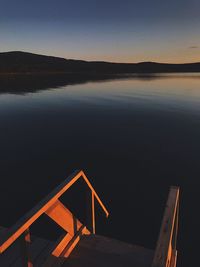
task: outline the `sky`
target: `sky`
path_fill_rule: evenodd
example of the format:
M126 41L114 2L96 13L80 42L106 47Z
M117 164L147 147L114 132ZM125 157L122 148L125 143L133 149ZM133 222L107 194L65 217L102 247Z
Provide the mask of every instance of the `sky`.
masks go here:
M81 59L86 60L99 60L117 62L131 62L150 61L179 63L200 61L200 0L86 0L0 0L0 52L13 51L24 51L67 58Z

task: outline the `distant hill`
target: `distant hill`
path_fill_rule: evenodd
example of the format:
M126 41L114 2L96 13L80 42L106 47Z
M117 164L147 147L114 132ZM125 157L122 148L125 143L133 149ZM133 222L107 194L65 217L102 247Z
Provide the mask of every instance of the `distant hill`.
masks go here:
M40 55L24 52L17 51L9 52L0 53L0 74L11 73L71 73L110 74L135 73L153 73L186 72L200 72L200 62L196 63L178 64L171 64L150 62L132 63L116 63L96 61L88 61L67 59L56 57Z

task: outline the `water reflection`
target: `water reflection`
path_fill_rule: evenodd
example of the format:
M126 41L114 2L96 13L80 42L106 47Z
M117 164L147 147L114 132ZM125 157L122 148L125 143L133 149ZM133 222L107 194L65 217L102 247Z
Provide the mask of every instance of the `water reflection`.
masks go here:
M181 185L181 220L179 244L180 256L179 262L180 266L189 265L194 266L197 254L200 217L194 217L193 211L198 210L199 196L199 180L200 166L199 162L200 146L199 138L200 134L200 79L198 74L178 75L169 75L141 77L116 77L112 81L110 77L94 83L92 79L77 82L74 77L73 85L62 81L55 84L50 80L33 79L23 84L23 78L15 84L15 79L10 82L15 86L8 85L10 81L3 81L8 84L0 83L1 93L0 100L0 175L2 183L0 189L0 202L5 204L0 206L1 224L6 226L12 223L23 214L75 169L84 169L107 204L112 214L107 224L99 222L97 226L97 232L107 235L153 248L157 238L164 205L170 185ZM188 251L188 244L193 244L193 251ZM123 232L118 231L123 228Z
M0 77L0 111L4 108L9 109L14 107L23 108L37 108L42 110L51 106L55 107L59 104L59 107L87 105L93 106L98 105L109 108L116 108L120 107L131 109L143 108L166 109L170 110L177 109L184 111L199 110L200 92L199 88L200 78L199 74L191 73L189 74L144 75L102 76L89 76L75 77L75 75L70 75L67 77L64 75L58 75L51 77L42 75L37 78L31 75L25 76L11 76L11 78L4 77Z

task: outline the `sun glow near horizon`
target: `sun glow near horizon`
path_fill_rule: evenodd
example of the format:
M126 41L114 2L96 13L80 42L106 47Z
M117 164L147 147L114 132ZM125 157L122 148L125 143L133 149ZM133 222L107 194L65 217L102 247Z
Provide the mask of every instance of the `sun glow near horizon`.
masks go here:
M24 51L61 57L93 61L130 62L152 61L168 63L175 63L200 62L200 18L198 12L200 6L200 2L193 0L176 1L168 0L168 3L162 3L156 0L152 0L151 4L146 0L126 0L123 2L111 0L107 3L105 0L97 1L86 0L84 3L79 0L74 1L70 0L66 2L61 0L59 4L52 0L34 1L29 5L23 0L19 0L17 4L10 5L11 1L2 3L0 12L1 22L0 26L1 36L1 44L0 48L1 52L8 51Z

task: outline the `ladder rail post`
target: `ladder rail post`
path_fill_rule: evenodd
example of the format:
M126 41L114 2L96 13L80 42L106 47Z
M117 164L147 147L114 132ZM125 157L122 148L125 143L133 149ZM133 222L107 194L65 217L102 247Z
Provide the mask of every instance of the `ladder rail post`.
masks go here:
M22 266L25 267L33 267L33 263L32 262L30 250L31 240L30 231L28 227L22 235L21 238L21 248L22 262Z
M93 191L91 192L92 196L92 231L94 235L96 232L95 217L95 200Z

